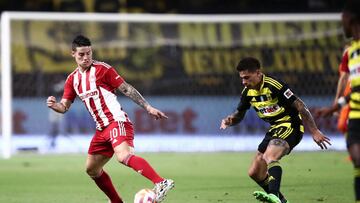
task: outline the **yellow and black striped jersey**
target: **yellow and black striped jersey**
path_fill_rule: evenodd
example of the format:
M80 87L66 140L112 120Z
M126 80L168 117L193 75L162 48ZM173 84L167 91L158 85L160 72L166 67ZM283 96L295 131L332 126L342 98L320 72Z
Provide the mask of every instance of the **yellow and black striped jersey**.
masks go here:
M251 89L245 87L241 95L241 99L236 110L241 111L239 112L248 110L252 106L255 110L258 116L265 121L270 123L272 125L283 123L293 123L302 124L301 117L298 111L292 104L297 98L295 95L286 84L278 80L268 76L263 75L262 83L259 90Z
M356 41L352 41L346 52L348 58L348 62L347 66L344 66L342 70L349 73L350 77L349 77L351 85L350 103L349 101L351 112L350 110L349 117L351 119L360 119L360 40Z

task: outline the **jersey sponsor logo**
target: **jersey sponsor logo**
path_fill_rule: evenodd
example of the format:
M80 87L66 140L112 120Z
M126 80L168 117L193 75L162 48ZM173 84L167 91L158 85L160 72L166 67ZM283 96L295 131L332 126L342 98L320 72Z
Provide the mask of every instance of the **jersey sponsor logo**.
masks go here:
M268 115L278 111L280 110L280 106L276 104L275 105L269 106L264 107L259 109L259 112L264 115Z
M360 68L359 64L354 65L356 66L350 67L350 76L352 77L356 76L360 74Z
M93 98L98 96L99 94L98 90L92 90L85 92L79 95L80 99L83 100L90 98Z
M288 99L292 96L293 96L293 92L289 89L288 89L284 92L284 96Z

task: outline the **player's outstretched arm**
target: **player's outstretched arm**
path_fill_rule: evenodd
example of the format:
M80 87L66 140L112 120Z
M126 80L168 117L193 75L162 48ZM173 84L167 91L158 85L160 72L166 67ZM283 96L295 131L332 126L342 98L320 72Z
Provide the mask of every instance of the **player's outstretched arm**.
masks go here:
M341 97L342 94L343 96L349 77L349 73L348 73L341 71L337 86L336 94L332 105L330 106L321 108L316 110L315 112L315 116L322 117L327 117L332 115L334 115L332 114L341 109L339 108L346 103L346 99L344 96L342 100Z
M315 122L309 110L305 104L301 99L297 98L294 102L293 105L300 113L306 126L312 135L314 142L316 142L316 144L320 146L321 149L327 149L327 145L331 145L330 140L329 138L324 135L323 134L317 127Z
M335 105L338 103L338 99L342 96L340 95L344 95L344 92L347 85L347 83L349 79L349 74L345 72L341 71L340 74L338 81L336 93L334 100L333 105Z
M139 92L131 85L124 81L118 88L118 90L122 92L124 95L129 97L130 98L137 104L143 108L151 115L156 119L168 118L164 113L157 109L151 106Z
M220 129L225 129L230 126L238 124L244 117L246 112L247 111L237 111L232 114L228 116L223 119L222 120L220 125Z
M59 102L57 102L55 97L53 96L49 96L47 99L47 106L53 110L59 113L65 113L70 107L72 102L66 99L63 99Z

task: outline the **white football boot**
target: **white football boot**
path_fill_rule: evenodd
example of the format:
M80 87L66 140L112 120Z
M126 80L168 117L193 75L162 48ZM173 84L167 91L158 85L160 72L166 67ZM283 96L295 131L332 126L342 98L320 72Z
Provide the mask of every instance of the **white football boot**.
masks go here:
M157 203L161 203L165 198L167 194L167 193L170 189L174 188L175 184L173 180L169 179L165 179L164 181L157 183L153 189L156 195L155 200Z

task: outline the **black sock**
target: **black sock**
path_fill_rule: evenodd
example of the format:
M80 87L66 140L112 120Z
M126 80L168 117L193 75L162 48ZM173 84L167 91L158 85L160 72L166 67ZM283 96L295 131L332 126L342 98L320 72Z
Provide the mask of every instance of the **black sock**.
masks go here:
M360 168L355 168L354 186L355 192L356 201L360 201Z
M269 175L267 175L265 179L262 181L257 182L258 185L267 193L269 193ZM282 193L279 190L279 197L278 195L279 199L283 202L286 202L286 200Z
M267 193L271 193L274 194L279 197L280 183L281 183L282 169L279 162L277 161L273 162L272 162L268 165L269 183L269 192Z

